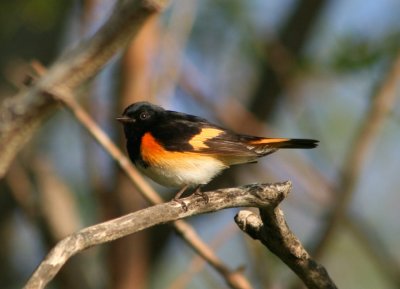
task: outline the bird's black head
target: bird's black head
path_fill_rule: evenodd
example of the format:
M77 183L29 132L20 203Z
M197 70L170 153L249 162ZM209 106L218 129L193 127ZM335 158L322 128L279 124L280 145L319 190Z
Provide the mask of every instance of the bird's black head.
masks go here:
M159 119L159 115L165 110L160 106L154 105L148 102L136 102L127 107L123 112L122 117L118 117L117 120L123 124L124 128L125 134L128 139L132 136L138 137L145 132L148 131L149 127L155 123Z

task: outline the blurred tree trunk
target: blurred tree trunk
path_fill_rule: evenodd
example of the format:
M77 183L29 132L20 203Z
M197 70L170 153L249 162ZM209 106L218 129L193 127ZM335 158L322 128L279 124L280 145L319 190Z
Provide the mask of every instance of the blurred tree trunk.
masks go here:
M12 216L16 207L16 203L12 200L10 190L6 185L5 182L1 182L0 185L0 261L0 288L6 288L10 284L14 284L14 281L19 279L19 277L12 265L12 256L13 252L11 244L13 239L11 237L15 228L13 224L13 220Z
M271 119L278 104L278 100L285 88L284 86L301 55L302 50L307 42L311 32L321 12L329 0L299 0L292 13L288 18L281 30L280 37L271 46L270 39L264 39L265 54L259 56L260 70L259 74L258 85L255 89L254 94L250 96L248 108L253 115L261 121ZM236 176L236 172L240 172L241 167L234 167L215 179L212 183L212 188L229 185L233 186L237 185ZM232 118L236 118L236 122L239 126L235 129L239 131L244 130L248 133L257 134L258 127L254 125L248 126L249 116L244 114L237 115L236 113L231 113Z
M158 17L152 17L147 22L139 34L131 43L123 55L121 62L121 89L118 98L119 105L116 109L115 116L120 115L125 107L133 102L139 101L148 100L151 94L151 61L154 51L156 40L156 34L158 22ZM148 229L146 231L115 241L110 244L109 257L109 267L111 274L111 288L119 289L138 288L147 288L147 284L150 267L150 260L151 242ZM147 205L142 196L136 192L128 179L123 174L119 172L117 178L117 193L113 197L112 205L114 206L111 217L122 215L142 208ZM122 132L122 129L118 123L115 123L115 130ZM121 147L125 148L125 139L121 140Z

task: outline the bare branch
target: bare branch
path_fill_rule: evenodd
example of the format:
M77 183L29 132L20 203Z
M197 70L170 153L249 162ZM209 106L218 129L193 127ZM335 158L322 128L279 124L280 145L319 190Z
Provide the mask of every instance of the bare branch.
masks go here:
M118 50L127 45L129 41L140 29L149 18L164 9L167 4L168 0L143 0L139 1L129 0L119 0L112 14L108 20L94 36L82 42L79 46L60 57L50 68L48 72L33 86L14 97L4 100L0 107L0 177L3 177L15 155L30 138L35 130L56 106L56 102L50 97L42 96L43 91L53 94L71 91L97 73Z
M253 238L259 240L272 252L277 256L293 270L306 285L310 289L332 289L337 288L329 276L325 268L312 259L299 240L290 230L284 218L283 212L277 207L269 207L267 208L260 208L260 216L250 211L240 211L235 217L235 221L239 227Z
M201 196L193 195L183 200L187 206L187 211L182 210L181 205L174 201L157 205L102 223L86 228L62 240L53 248L36 270L24 288L27 289L33 289L44 288L54 277L69 258L78 253L90 247L117 239L153 226L173 221L195 215L213 212L226 208L255 206L265 208L269 207L274 208L286 197L290 190L291 186L290 182L270 184L259 184L249 185L237 188L224 189L208 192L209 202L206 204Z
M58 95L48 95L61 102L65 105L88 132L111 156L117 163L133 184L141 195L145 197L151 204L159 204L163 202L161 198L143 178L127 158L95 122L77 102L70 93L58 92ZM188 224L181 220L174 222L173 226L175 230L187 244L211 265L215 270L219 272L226 281L232 288L243 289L251 289L251 285L241 272L232 272L201 239L193 228ZM38 75L42 75L47 70L38 61L31 64Z
M196 101L204 106L210 111L214 112L215 116L222 122L238 131L243 130L243 127L251 127L256 132L262 130L269 132L264 123L259 122L253 115L240 106L240 103L233 101L233 109L238 113L226 113L226 106L222 105L225 109L221 109L212 102L208 101L208 97L190 80L191 76L196 75L201 72L196 71L194 67L186 65L186 69L179 81L180 87L188 92ZM376 235L369 233L363 228L363 226L347 213L341 216L342 220L342 224L350 228L349 232L353 234L362 247L366 247L366 251L384 272L392 281L395 285L400 284L400 274L396 263L383 244L377 246L370 237L376 237ZM294 154L291 158L295 157L295 164L299 163L302 169L295 170L291 170L292 174L298 175L298 172L304 171L304 167L312 173L307 174L307 178L312 178L311 182L313 185L309 188L310 194L312 191L316 201L326 206L327 203L321 203L321 193L324 193L332 201L333 196L338 196L343 191L337 189L332 181L329 181L323 174L301 158L297 158ZM379 126L385 118L385 111L392 106L395 99L395 92L392 96L386 95L382 105L378 104L383 100L374 103L380 107L375 108L375 116L369 122ZM381 88L373 98L382 98L384 91L389 92L393 86L393 76L400 72L392 69L389 73L392 77L385 77ZM369 146L375 138L368 136L357 142L358 145ZM326 247L326 239L322 245L322 250L317 250L316 255L311 248L310 250L316 260L319 254L320 256ZM357 147L350 146L352 152L347 155L360 154L367 154ZM235 118L230 120L230 115L245 115L246 122L240 122ZM300 288L296 279L296 284L292 284L287 288ZM359 159L359 156L353 156L349 164L354 165L353 159ZM230 99L230 104L229 109L232 109L232 99ZM366 131L373 132L376 128ZM328 238L331 236L331 232L329 232ZM304 175L300 177L304 180ZM380 119L379 115L384 117Z

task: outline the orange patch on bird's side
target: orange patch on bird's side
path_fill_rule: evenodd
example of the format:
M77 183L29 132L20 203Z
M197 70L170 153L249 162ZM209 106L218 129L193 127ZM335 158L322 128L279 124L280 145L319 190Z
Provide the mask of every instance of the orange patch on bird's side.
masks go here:
M160 167L167 169L174 169L178 168L189 169L194 169L193 165L195 161L204 160L202 161L209 160L210 156L195 152L179 152L169 151L163 148L163 146L148 132L143 135L141 144L140 149L141 156L143 160L151 166Z
M250 144L254 144L255 145L260 144L277 143L284 142L290 140L287 138L264 138L259 140L253 141L251 141Z
M210 147L205 144L206 141L218 136L219 135L224 131L219 129L213 128L203 128L199 133L194 136L189 140L189 144L195 149L193 150L197 150L205 148L209 148Z
M142 138L141 143L141 156L143 160L151 165L173 165L174 163L177 165L185 161L185 159L192 158L200 158L205 157L196 153L186 152L182 152L168 151L153 137L151 133L145 133Z
M165 157L165 154L169 154L168 153L156 140L151 134L152 133L145 133L142 138L141 143L141 157L142 157L144 161L151 163L156 159L161 157Z

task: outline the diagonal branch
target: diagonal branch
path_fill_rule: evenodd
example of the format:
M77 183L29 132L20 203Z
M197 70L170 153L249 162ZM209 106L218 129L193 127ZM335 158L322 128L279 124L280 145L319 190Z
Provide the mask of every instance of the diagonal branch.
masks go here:
M226 107L222 105L221 109L212 102L207 100L210 98L206 96L199 87L195 86L190 80L193 68L190 65L180 79L179 82L180 87L186 91L198 102L214 113L216 118L236 130L243 130L244 127L250 127L257 131L266 130L265 124L260 122L239 103L234 100L230 99L230 109L236 112L231 114L226 114ZM376 244L376 234L372 234L365 229L366 226L360 217L355 217L347 212L343 217L342 224L345 225L358 241L361 246L364 247L376 264L392 281L396 285L400 284L400 269L393 257L388 251L382 243ZM296 163L300 163L302 167L305 167L312 172L307 177L313 176L311 181L313 185L310 191L323 192L332 196L338 195L333 183L326 178L323 174L314 167L305 162L301 159L296 159ZM246 123L242 122L238 122L236 118L233 119L228 116L237 114L241 115L245 115ZM381 109L389 107L393 105L394 98L392 99L387 96L384 106L380 105ZM362 139L362 145L368 144L370 137ZM289 285L288 288L298 288L298 283L296 279L296 284ZM321 255L321 250L316 254L311 250L314 257ZM352 149L352 152L359 153L358 149ZM292 171L295 174L302 170ZM379 115L384 115L384 113L379 113ZM383 120L378 119L378 123ZM322 201L317 198L316 201ZM326 247L325 244L321 245Z
M266 208L260 208L260 216L250 211L241 211L235 216L235 220L238 226L251 237L260 241L272 252L277 256L293 270L305 284L310 289L333 289L337 288L329 276L324 267L311 258L298 239L290 230L284 218L283 212L277 207L268 207Z
M326 222L321 230L320 236L315 242L313 251L316 258L322 255L326 248L331 237L341 220L345 217L348 204L351 200L354 191L357 185L359 177L361 173L364 162L386 118L393 106L393 104L396 99L396 92L400 77L400 54L398 54L392 66L384 77L377 90L374 94L370 102L370 106L365 118L347 154L346 161L343 166L341 177L333 194L337 196L336 202L333 206L332 210L326 215Z
M270 207L275 207L286 197L290 190L291 186L290 182L270 184L257 184L234 188L224 189L208 192L209 202L205 203L203 197L194 195L182 200L187 204L188 211L182 210L181 205L173 201L166 203L160 204L102 223L86 228L60 241L50 252L42 262L24 287L26 289L36 289L43 288L51 281L66 262L74 255L90 247L112 241L159 224L162 224L195 215L213 212L223 209L235 207L246 207L251 206L267 208Z
M162 198L158 195L137 171L130 162L114 143L109 138L96 123L75 100L70 93L64 92L59 92L56 96L46 92L47 96L56 99L65 105L88 132L113 158L128 177L137 190L152 204L159 204L163 202ZM221 274L226 281L232 288L243 289L251 289L251 285L242 273L238 272L232 272L215 254L201 239L193 228L182 220L174 222L173 226L176 232L182 239L217 271ZM39 75L45 72L45 68L39 63L34 63L34 68Z
M162 11L167 6L168 0L120 0L116 5L114 10L107 22L103 25L95 35L84 41L77 47L60 57L50 68L47 74L42 77L35 85L24 91L20 92L17 96L4 100L0 107L0 178L4 176L11 162L22 147L30 138L43 121L56 107L56 103L52 98L42 96L42 92L50 92L54 95L58 92L72 91L99 71L116 52L127 45L131 38L136 35L145 22L152 16Z

